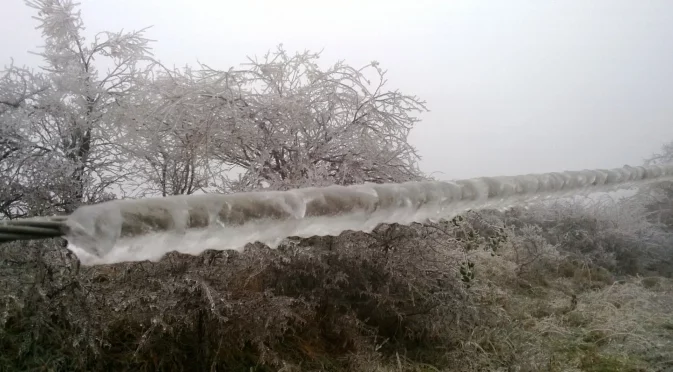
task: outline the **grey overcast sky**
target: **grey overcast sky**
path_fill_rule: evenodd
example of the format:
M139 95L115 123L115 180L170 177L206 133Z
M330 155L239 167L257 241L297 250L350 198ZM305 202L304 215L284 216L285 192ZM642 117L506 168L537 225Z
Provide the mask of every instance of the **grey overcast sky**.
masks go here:
M151 25L148 36L156 41L153 53L166 64L181 66L201 61L222 69L244 62L247 55L260 55L282 42L287 50L324 49L323 60L333 62L340 59L357 66L376 60L389 71L389 86L425 98L432 112L422 115L423 120L412 133L412 141L423 157L422 169L444 179L592 168L620 167L625 164L637 165L665 142L673 140L673 0L565 0L561 1L517 0L435 0L360 0L356 1L286 0L82 0L81 10L90 35L103 30L137 29ZM31 9L19 0L3 0L0 15L0 61L7 64L13 56L18 64L39 65L39 58L27 53L42 44Z

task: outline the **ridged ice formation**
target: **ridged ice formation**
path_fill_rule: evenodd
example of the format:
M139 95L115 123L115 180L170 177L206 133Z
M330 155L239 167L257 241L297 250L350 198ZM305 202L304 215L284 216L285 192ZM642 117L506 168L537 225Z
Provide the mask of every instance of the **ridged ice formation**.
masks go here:
M673 176L673 165L642 167L628 167L610 170L588 170L505 177L486 177L449 182L437 181L307 188L280 192L258 192L234 194L209 194L133 200L118 200L79 208L67 220L67 238L71 248L85 265L147 260L157 260L170 251L198 254L208 249L225 250L229 249L240 250L249 242L261 242L273 247L289 236L307 237L314 236L337 235L346 230L371 231L380 223L394 223L407 224L452 217L469 209L500 208L537 201L546 198L625 188Z

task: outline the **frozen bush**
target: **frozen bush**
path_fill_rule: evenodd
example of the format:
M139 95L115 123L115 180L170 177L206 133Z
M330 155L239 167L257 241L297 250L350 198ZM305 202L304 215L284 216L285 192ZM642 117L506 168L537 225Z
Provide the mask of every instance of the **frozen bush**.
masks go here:
M436 362L443 354L429 353L436 345L457 346L481 320L480 310L475 307L459 271L465 260L466 246L479 240L459 238L472 228L461 222L406 226L381 225L372 233L346 232L337 237L318 237L310 239L289 239L277 250L261 245L249 245L244 252L208 251L199 256L170 254L158 263L144 262L79 268L59 244L34 246L18 243L2 251L5 264L0 269L0 274L13 279L4 281L1 343L5 351L0 359L0 369L30 369L45 364L73 371L105 368L172 371L190 367L196 354L200 370L246 368L257 365L272 368L302 364L303 368L321 369L326 356L348 370L350 363L361 363L364 359L391 358L402 349L408 360Z
M506 221L518 227L527 224L539 226L546 240L561 252L588 263L602 267L619 275L634 275L654 271L664 274L668 269L656 266L670 257L671 252L670 247L671 236L657 225L647 220L647 213L645 205L637 199L629 198L618 201L604 200L582 203L575 201L559 201L549 206L533 206L526 209L520 208L507 213Z

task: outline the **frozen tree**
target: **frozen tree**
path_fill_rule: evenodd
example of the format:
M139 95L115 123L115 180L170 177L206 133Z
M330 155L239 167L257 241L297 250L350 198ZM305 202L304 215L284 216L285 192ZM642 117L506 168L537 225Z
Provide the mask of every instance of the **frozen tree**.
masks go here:
M673 163L673 141L666 143L661 147L661 152L653 154L650 158L646 159L645 163L646 165L665 164Z
M71 0L30 0L25 3L37 11L38 29L42 31L45 44L39 55L43 58L44 79L49 84L37 95L30 115L22 119L21 126L26 133L30 133L30 146L42 148L42 156L50 158L51 173L43 176L60 178L60 188L50 189L49 204L60 205L63 212L69 213L82 202L95 202L110 197L111 188L116 185L128 175L126 154L118 145L123 132L119 122L125 120L126 98L133 89L135 80L145 72L149 40L143 37L143 31L124 33L103 32L96 35L90 43L84 38L84 27L80 12ZM109 66L104 72L100 65Z
M35 9L45 43L39 54L44 61L40 74L10 66L2 76L0 98L0 167L7 176L0 183L0 213L7 217L49 213L71 213L79 204L97 202L116 196L173 195L207 191L239 191L267 187L278 189L315 185L407 181L421 178L416 150L408 142L409 132L419 120L416 115L426 110L425 103L416 97L385 89L386 73L375 61L359 69L340 62L324 69L318 65L319 53L305 52L291 55L281 47L259 60L250 58L241 70L218 71L204 65L197 72L189 68L169 70L152 59L144 32L100 32L87 41L80 11L72 0L26 0L27 5Z
M150 79L146 79L134 98L134 114L128 129L129 135L125 147L135 157L134 166L138 171L135 175L134 180L141 195L168 195L191 194L195 192L212 190L222 184L220 175L228 170L220 162L208 156L209 137L216 116L211 113L206 105L200 104L197 95L191 94L198 84L191 68L168 70L163 68L155 70Z
M419 120L415 115L426 110L425 103L416 97L384 89L386 82L385 73L375 61L359 70L340 61L325 70L318 65L319 53L305 52L291 55L280 46L275 52L269 53L261 60L251 58L242 70L217 71L205 65L191 94L194 98L194 105L209 117L203 121L208 127L208 158L235 166L242 172L237 180L228 186L235 190L247 190L267 186L274 189L331 184L350 184L364 182L399 182L422 178L417 162L420 157L408 141L409 132Z
M46 207L44 193L58 180L52 176L53 165L48 156L50 150L42 146L32 135L28 124L35 112L38 97L48 89L49 85L43 76L25 68L18 68L12 64L5 69L0 78L0 175L0 215L4 218L11 218L22 217L35 213L43 212Z

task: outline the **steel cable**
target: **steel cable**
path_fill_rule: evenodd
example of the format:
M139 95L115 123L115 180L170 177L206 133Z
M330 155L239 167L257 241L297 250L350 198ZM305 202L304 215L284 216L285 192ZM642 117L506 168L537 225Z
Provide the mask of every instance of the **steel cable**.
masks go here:
M56 217L45 217L25 219L0 221L0 243L22 240L34 240L60 237L64 235L65 231L65 221L68 216L60 216Z

